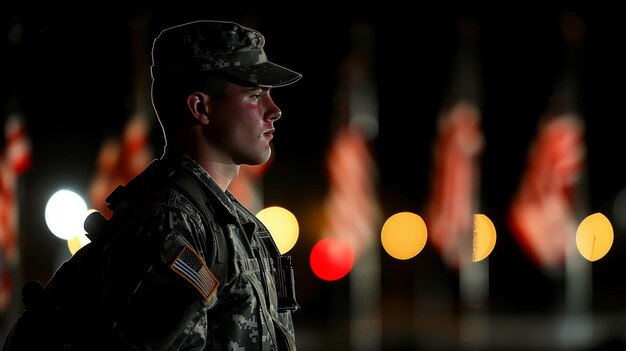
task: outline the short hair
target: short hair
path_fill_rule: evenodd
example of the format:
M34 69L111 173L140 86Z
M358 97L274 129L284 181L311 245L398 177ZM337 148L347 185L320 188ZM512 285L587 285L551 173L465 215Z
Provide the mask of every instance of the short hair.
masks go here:
M189 95L198 91L203 92L215 99L219 99L224 97L227 84L235 81L219 71L213 71L211 72L195 72L192 74L182 74L153 79L152 90L152 100L158 121L161 125L165 137L177 134L180 130L183 124L183 120L187 104L186 100Z

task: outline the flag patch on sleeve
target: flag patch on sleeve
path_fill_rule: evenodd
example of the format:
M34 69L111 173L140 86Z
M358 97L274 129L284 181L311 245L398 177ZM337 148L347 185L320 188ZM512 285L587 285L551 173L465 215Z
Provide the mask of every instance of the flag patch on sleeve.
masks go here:
M209 299L218 287L219 282L206 265L203 259L190 247L186 244L182 249L174 261L170 264L170 268L186 280L202 295L205 300L209 300Z

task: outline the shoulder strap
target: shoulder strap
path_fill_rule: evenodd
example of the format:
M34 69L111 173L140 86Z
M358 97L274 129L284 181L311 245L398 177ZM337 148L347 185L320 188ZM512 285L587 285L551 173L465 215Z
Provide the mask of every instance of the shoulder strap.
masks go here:
M178 167L166 161L160 160L155 160L148 166L146 170L134 178L125 186L120 186L106 199L110 209L114 211L116 207L123 203L124 199L141 193L142 184L150 183L150 181L143 182L138 180L143 178L158 177L167 177L177 189L187 196L187 197L194 205L198 209L206 227L211 232L212 238L212 251L206 262L211 271L220 282L222 283L226 280L228 266L227 261L228 250L224 233L221 227L214 219L214 214L210 207L207 195L194 176L187 170L183 167ZM224 287L225 284L219 284L218 290Z
M215 276L221 283L217 289L223 288L227 273L227 260L228 250L224 233L221 227L214 219L214 214L211 209L204 189L199 185L197 180L186 170L176 170L170 175L170 179L178 189L188 196L188 197L200 211L200 213L206 227L211 233L213 241L212 250L210 258L210 262L206 262Z

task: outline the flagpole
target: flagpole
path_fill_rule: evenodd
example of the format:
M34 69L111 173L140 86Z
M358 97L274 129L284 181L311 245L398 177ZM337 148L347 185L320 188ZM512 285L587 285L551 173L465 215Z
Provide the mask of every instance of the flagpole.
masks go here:
M576 246L576 231L567 239L565 258L565 309L563 321L561 325L560 336L561 343L567 348L575 348L589 343L593 338L593 322L590 317L593 288L591 264L580 255ZM578 75L580 67L580 51L584 36L585 26L580 17L573 13L565 12L562 17L561 26L565 43L566 56L565 61L565 70L562 78L563 110L571 113L582 121L578 104L580 100ZM589 213L587 187L586 168L582 168L575 189L575 199L573 211L578 224Z
M479 23L470 18L460 18L458 24L458 43L455 64L452 69L450 90L438 120L439 132L435 157L436 171L440 173L434 177L433 194L428 212L430 240L439 251L449 269L458 274L459 303L458 342L460 349L486 349L489 345L490 336L489 313L489 260L485 258L474 262L474 215L480 212L480 158L484 145L481 122L482 118L481 105L482 101L481 80L477 47L479 36Z
M381 289L380 278L380 227L380 210L376 190L377 168L368 148L378 133L378 106L372 67L374 35L372 26L365 22L356 22L351 25L351 49L341 67L337 122L339 129L329 156L329 169L331 177L331 190L327 211L330 220L328 228L329 234L350 244L354 253L354 263L349 275L350 315L350 349L357 351L376 351L382 349L382 323L380 307ZM346 177L351 177L349 182L342 181ZM340 211L330 211L334 208L340 208Z

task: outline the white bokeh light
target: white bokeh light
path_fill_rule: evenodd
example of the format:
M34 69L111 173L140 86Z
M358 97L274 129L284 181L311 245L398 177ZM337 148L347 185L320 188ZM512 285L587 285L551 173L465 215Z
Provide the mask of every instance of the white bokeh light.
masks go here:
M84 221L88 213L87 206L83 198L74 192L69 190L58 190L48 201L45 211L45 219L49 229L56 236L62 239L68 240L78 235L85 234L84 226Z

